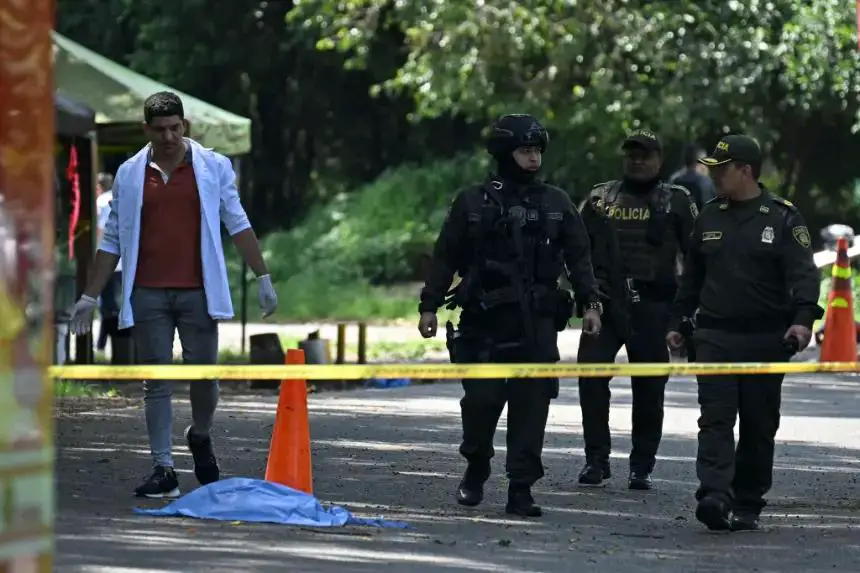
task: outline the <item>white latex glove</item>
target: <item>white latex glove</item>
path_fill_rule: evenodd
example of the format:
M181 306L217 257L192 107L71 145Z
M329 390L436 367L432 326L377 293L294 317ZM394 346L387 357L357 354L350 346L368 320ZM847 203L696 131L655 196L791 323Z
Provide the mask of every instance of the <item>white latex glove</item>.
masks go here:
M70 330L73 335L83 335L89 333L91 329L93 316L94 312L97 307L97 300L85 294L75 303L72 311L72 315L70 321Z
M271 315L276 311L278 303L277 297L269 274L258 276L258 296L262 317L265 318Z

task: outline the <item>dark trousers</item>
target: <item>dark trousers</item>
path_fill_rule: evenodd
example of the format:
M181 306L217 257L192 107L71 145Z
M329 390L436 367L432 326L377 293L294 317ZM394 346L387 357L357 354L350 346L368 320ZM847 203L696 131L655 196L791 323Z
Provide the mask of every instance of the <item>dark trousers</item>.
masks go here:
M482 482L489 478L490 461L494 454L493 440L499 419L506 403L508 407L507 449L506 472L512 486L529 487L544 476L542 453L545 430L551 400L558 396L558 379L465 379L462 383L464 395L460 402L463 434L459 451L467 460L469 467L467 475L471 481ZM504 349L503 345L519 337L519 327L515 316L508 315L508 320L487 320L463 318L460 329L463 336L457 344L457 363L482 362L558 362L557 333L551 320L537 319L535 323L535 349L531 356L523 354L521 349Z
M697 462L696 467L700 485L696 493L696 499L713 496L733 505L734 509L759 513L766 504L763 497L771 489L775 441L780 419L781 389L784 374L758 374L754 375L714 375L698 376L698 394L700 409ZM699 329L693 337L699 362L781 362L790 359L790 353L783 346L784 331L764 333L739 334L722 331ZM735 449L734 426L739 417L739 440Z
M605 315L601 332L597 337L581 336L577 357L578 363L613 363L622 345L626 346L629 362L669 363L669 353L665 342L669 303L644 299L630 306L630 327L625 333L611 316L610 308ZM630 456L630 470L653 472L656 455L662 436L665 386L669 376L632 377L632 450ZM611 393L609 386L610 378L579 378L579 390L586 458L591 463L608 465L611 448L609 413Z

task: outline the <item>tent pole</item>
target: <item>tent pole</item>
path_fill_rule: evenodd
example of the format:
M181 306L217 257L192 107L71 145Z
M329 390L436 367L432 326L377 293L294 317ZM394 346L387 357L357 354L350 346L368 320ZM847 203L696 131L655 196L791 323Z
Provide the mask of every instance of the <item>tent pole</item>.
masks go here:
M243 259L241 266L240 275L240 310L241 332L241 356L246 357L246 338L247 316L247 266ZM237 184L239 192L240 200L243 200L242 187L240 177L241 160L235 157L232 160L234 170L236 174Z

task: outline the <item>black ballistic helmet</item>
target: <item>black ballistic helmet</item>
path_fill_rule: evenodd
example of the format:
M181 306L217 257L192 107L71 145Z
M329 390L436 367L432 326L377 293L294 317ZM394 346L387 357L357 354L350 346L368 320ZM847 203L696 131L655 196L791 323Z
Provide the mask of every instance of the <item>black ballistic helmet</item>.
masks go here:
M534 116L523 114L507 114L500 117L493 126L493 130L486 143L486 148L490 155L498 159L508 158L513 151L520 147L533 146L538 146L543 154L549 141L549 136L547 131Z

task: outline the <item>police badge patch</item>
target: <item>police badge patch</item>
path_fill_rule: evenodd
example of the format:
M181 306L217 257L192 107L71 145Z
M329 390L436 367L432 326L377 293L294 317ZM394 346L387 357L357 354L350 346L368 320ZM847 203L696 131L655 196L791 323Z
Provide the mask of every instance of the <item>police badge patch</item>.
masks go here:
M808 230L806 226L799 226L792 229L792 233L795 239L804 249L809 248L811 243L811 239Z

